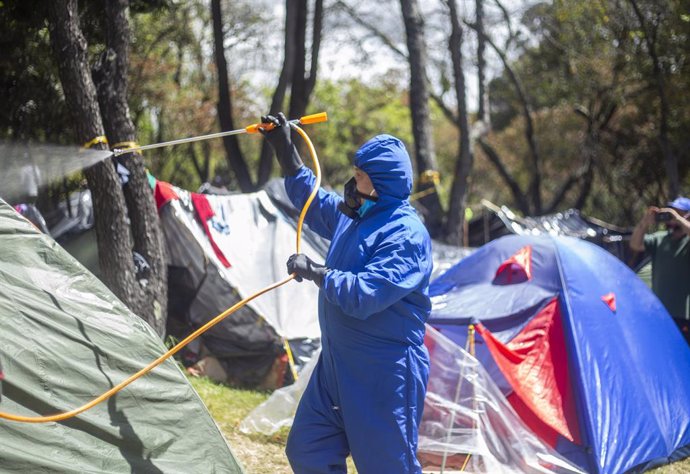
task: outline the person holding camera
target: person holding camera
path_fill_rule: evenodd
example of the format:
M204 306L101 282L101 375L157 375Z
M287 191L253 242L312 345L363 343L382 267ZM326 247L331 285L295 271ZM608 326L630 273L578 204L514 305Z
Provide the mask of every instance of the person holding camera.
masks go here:
M663 208L650 207L635 228L630 241L630 249L637 252L645 251L651 256L652 272L652 289L664 305L680 329L687 342L690 344L690 198L679 197ZM654 223L663 223L667 230L654 233L646 233Z

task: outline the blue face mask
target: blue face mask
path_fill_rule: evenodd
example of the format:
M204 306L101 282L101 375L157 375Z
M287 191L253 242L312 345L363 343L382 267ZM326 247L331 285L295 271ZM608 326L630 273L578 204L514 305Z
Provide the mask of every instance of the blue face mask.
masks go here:
M358 214L360 218L364 217L364 216L371 208L375 206L376 202L372 201L373 200L364 199L362 204L357 211Z

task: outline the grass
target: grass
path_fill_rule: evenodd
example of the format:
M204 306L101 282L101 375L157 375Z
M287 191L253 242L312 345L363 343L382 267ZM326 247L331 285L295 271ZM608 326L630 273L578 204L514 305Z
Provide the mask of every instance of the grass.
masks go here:
M208 408L212 416L221 429L229 443L235 455L243 465L247 474L260 473L291 474L284 450L287 438L287 429L280 431L274 435L268 436L258 434L246 435L239 431L239 424L252 409L268 398L269 393L238 389L217 384L206 378L197 378L191 377L190 381Z
M649 471L649 473L658 474L686 474L690 472L690 458L686 458L686 459Z
M246 435L239 431L239 425L252 409L268 398L271 393L240 389L218 384L206 378L190 377L190 382L206 405L214 419L221 429L230 445L236 457L243 466L247 474L291 474L292 472L284 452L289 429L285 428L270 436L259 434ZM348 473L356 473L352 459L348 458Z
M239 431L239 424L252 409L268 398L270 393L239 389L217 384L205 378L198 378L190 377L191 383L206 405L228 441L235 455L243 465L247 474L271 473L276 474L288 474L292 473L284 453L288 429L283 429L274 435L268 436L258 434L246 435ZM685 474L690 472L690 458L649 471L654 474ZM352 461L348 458L348 472L356 473Z

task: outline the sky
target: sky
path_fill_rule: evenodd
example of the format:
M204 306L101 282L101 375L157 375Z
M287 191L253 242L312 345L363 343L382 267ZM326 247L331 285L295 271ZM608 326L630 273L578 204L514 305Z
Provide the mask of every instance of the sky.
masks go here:
M396 75L407 81L408 64L363 27L357 24L343 11L334 7L335 0L325 0L326 11L322 36L318 75L320 79L345 79L355 77L364 81L370 81L382 76L392 69L396 69L402 73ZM250 81L270 88L274 87L282 64L283 49L284 3L264 0L255 0L253 11L261 10L263 28L245 41L226 48L226 54L233 79L238 82ZM407 51L399 0L347 0L347 4L362 18L382 31L403 51ZM429 63L450 65L447 49L449 30L446 3L439 1L419 1L423 14ZM467 101L470 112L477 111L478 84L476 62L476 38L470 29L465 27L464 52ZM502 43L508 32L504 19L494 0L485 0L485 15L486 29L498 44ZM525 9L539 0L500 0L509 13L514 29L519 27L519 20ZM487 81L501 73L502 67L497 56L487 47ZM474 21L475 0L456 0L460 16L470 21ZM239 24L237 18L248 13L240 8L237 12L227 11L225 20L228 25ZM432 82L436 82L438 67L430 65L429 70ZM236 8L230 5L242 5L242 1L229 4L229 9ZM276 34L265 34L269 30ZM455 99L448 96L449 102Z
M346 15L332 15L333 21L340 21L341 25L326 25L322 47L319 75L334 79L357 77L366 81L382 75L392 68L405 72L401 77L406 77L408 65L377 38L369 36L363 27L349 22ZM380 0L376 2L351 2L363 18L385 32L401 50L406 51L403 20L398 0ZM445 8L441 2L422 2L421 6L426 27L426 42L430 61L448 60L447 43L449 27ZM464 50L467 102L471 112L477 111L478 82L476 63L476 37L469 28L465 28ZM486 0L484 8L487 26L493 39L501 43L508 33L503 17L493 1ZM518 26L521 14L531 2L527 0L503 0L502 4L510 14L514 29ZM487 76L489 80L503 71L497 56L487 48ZM474 22L475 0L457 0L458 9L461 17ZM363 58L367 58L366 67L358 67Z

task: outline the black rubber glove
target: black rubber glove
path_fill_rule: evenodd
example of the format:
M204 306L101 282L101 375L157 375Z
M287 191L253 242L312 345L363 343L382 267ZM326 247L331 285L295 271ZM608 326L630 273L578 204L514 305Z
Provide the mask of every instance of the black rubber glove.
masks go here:
M324 265L320 265L314 262L305 255L303 254L294 254L287 260L287 268L288 274L296 273L297 275L296 280L301 282L304 279L310 280L316 283L317 286L321 287L324 278L328 270Z
M259 129L274 150L284 176L294 176L303 165L303 162L291 138L291 129L290 125L282 112L275 117L270 115L260 117L262 122L274 124L275 128L267 132L261 129Z

